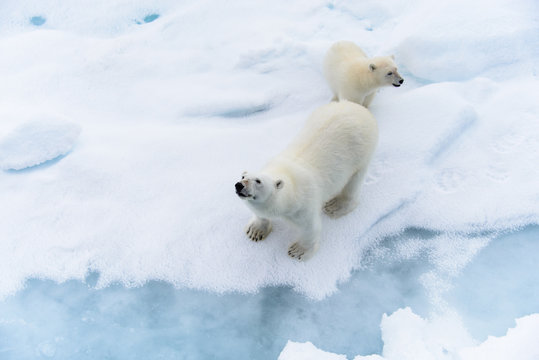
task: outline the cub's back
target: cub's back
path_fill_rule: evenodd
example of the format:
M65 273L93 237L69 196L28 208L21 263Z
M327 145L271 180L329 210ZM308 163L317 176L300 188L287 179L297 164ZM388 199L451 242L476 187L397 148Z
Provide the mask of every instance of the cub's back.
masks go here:
M347 88L354 85L354 80L350 80L355 78L355 70L358 64L364 65L369 62L366 55L361 49L361 48L352 42L348 41L341 41L334 44L328 51L324 60L324 75L330 88L337 99L342 95L341 92L344 91L348 93L355 90L351 89ZM360 103L363 99L360 101L355 101Z
M367 56L364 52L359 46L354 43L350 41L339 41L331 46L326 55L325 59L325 63L329 62L344 61L361 58L367 58Z

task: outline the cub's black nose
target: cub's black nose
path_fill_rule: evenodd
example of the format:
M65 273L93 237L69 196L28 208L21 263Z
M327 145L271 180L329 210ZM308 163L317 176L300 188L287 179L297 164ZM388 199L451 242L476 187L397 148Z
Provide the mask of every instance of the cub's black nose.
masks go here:
M399 79L399 84L403 84L404 80L402 78L400 81Z
M235 185L236 192L240 192L244 187L244 186L241 182L237 182Z

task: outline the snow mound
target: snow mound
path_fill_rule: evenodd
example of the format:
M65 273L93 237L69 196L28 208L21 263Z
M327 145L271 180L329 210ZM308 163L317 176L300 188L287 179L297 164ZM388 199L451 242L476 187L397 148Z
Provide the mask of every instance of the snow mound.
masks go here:
M339 355L323 351L315 347L311 342L301 343L297 343L289 341L279 356L278 360L314 360L312 359L320 360L346 360L346 356L342 355Z
M384 315L381 324L382 336L384 343L382 355L355 356L354 360L448 360L452 359L469 360L504 360L509 359L534 360L539 358L539 314L533 314L516 319L516 327L508 330L506 336L496 337L490 337L482 343L478 344L471 338L457 316L453 314L446 314L430 320L424 319L412 312L410 308L398 309L393 315ZM318 349L311 343L297 343L288 341L278 360L299 359L347 359L342 355L333 354Z
M501 360L508 359L531 360L539 359L539 314L533 314L516 319L516 326L508 330L506 335L501 337L489 337L486 341L475 347L470 347L462 349L460 354L464 360Z
M79 136L81 130L80 126L73 123L64 122L32 121L19 126L6 136L0 139L0 169L7 170L19 170L38 165L57 158L70 152L73 148Z

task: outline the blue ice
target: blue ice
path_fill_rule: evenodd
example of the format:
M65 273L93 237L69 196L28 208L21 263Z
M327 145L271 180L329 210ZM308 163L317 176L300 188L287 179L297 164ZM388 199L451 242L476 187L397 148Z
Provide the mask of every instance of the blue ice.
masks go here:
M45 25L46 20L44 17L40 16L34 16L30 18L30 23L36 26L42 26L44 23Z
M515 319L533 313L537 313L539 309L539 273L538 269L539 259L539 226L530 226L516 233L498 238L481 251L476 257L464 270L455 286L448 295L448 300L459 312L472 336L480 341L485 341L488 335L497 336L506 335L507 329L515 326Z
M358 354L380 353L382 348L379 325L382 313L391 313L404 306L410 306L418 315L425 316L430 312L428 299L418 277L432 266L421 256L406 260L391 260L377 261L377 256L368 254L364 259L365 268L354 273L351 280L341 285L338 292L322 301L312 301L290 289L281 287L266 288L255 294L217 294L187 289L176 289L166 282L152 281L139 288L127 288L118 284L98 291L95 287L99 274L91 273L84 282L72 280L59 285L51 281L34 279L28 281L24 290L0 302L0 359L33 359L38 358L75 359L276 359L288 340L300 342L310 341L327 351L344 354L351 358ZM452 304L465 315L465 322L477 338L484 338L498 328L501 335L517 316L538 311L539 284L536 266L539 254L539 227L535 226L494 239L476 258L455 281L455 288L450 297ZM435 235L421 230L410 230L404 236L428 240ZM394 237L385 240L380 246L393 249L402 238Z
M155 14L150 14L144 17L143 21L146 23L149 23L155 21L161 15L153 13Z

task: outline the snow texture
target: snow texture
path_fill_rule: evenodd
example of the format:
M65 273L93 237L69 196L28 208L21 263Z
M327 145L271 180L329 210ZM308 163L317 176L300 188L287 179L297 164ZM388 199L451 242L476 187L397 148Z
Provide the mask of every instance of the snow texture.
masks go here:
M533 0L362 1L358 2L315 0L253 2L245 0L231 2L154 0L143 3L123 0L74 3L54 0L2 0L0 21L0 204L0 299L23 289L26 279L84 280L89 273L98 273L97 288L118 284L135 287L157 279L177 286L218 292L256 292L267 286L288 286L314 300L325 299L369 259L381 261L391 256L412 257L426 253L437 269L420 277L433 303L445 314L448 279L460 273L496 234L539 223L539 81L537 77L539 60L539 4ZM249 241L242 230L252 215L235 195L233 186L244 170L257 170L292 139L312 111L332 98L321 69L324 52L337 40L354 40L371 56L394 54L405 82L403 87L382 89L370 107L379 124L380 141L362 189L359 208L341 220L323 219L322 243L316 256L307 263L294 262L285 252L295 232L277 221L269 238L260 244ZM518 343L521 359L533 358L537 347L526 334L537 334L537 315L521 318L514 331L476 346L461 326L458 316L420 318L408 310L401 310L383 319L384 359L405 358L408 349L443 358L448 353L472 357L503 354ZM393 255L381 242L408 232L414 228L433 234L431 243L411 238ZM50 341L38 350L44 356L56 355ZM407 326L413 336L406 348L402 343Z
M304 343L296 343L289 341L279 356L278 360L314 360L312 359L321 360L346 360L346 356L329 353L321 350L315 347L312 343L308 342Z
M0 140L0 169L7 170L19 170L38 165L57 158L70 152L74 146L81 130L79 125L71 123L63 122L34 121L25 123L14 130L4 138Z
M533 360L539 358L539 314L535 314L516 319L516 327L508 329L506 336L496 337L490 337L482 343L476 344L469 336L457 317L450 315L430 320L424 319L412 312L410 308L403 308L388 316L384 315L381 323L382 335L385 343L382 355L355 356L354 360L407 360L430 359L442 360L446 359L473 360L504 360L508 359ZM279 357L279 360L312 359L320 360L331 359L347 359L342 355L333 354L317 349L312 343L297 343L289 341Z
M425 228L461 241L450 242L444 250L456 255L446 265L457 272L476 248L460 250L470 236L508 230L539 222L539 143L537 59L539 50L537 4L533 1L456 1L382 2L272 1L260 6L246 0L223 4L207 1L192 3L156 0L145 6L129 1L96 1L90 6L76 6L58 1L3 1L0 14L0 107L3 168L24 168L68 153L76 143L76 150L52 165L25 172L0 172L0 213L0 297L20 290L28 277L58 280L82 279L92 270L100 273L98 286L104 287L116 282L135 287L155 278L178 286L217 291L254 292L265 286L286 285L316 300L328 296L359 267L366 249L372 249L384 237L399 234L407 228ZM332 97L320 71L324 52L335 40L352 39L372 55L395 54L406 86L381 90L371 108L380 126L380 142L366 179L358 210L339 220L324 219L320 251L309 263L294 262L285 254L294 232L279 222L266 242L251 243L242 231L251 214L235 196L233 186L243 170L257 170L298 132L309 113ZM74 123L67 128L24 123L42 113L54 113ZM78 129L85 129L77 141Z
M149 7L126 1L98 1L89 8L50 1L5 1L0 16L1 87L0 106L3 168L23 168L68 153L75 142L77 130L23 124L40 113L57 113L84 129L75 151L54 165L23 173L0 172L0 200L5 205L0 211L1 269L0 296L19 290L29 276L58 280L81 279L90 271L100 272L99 287L116 282L136 286L158 278L180 286L212 290L253 292L265 286L286 285L317 300L329 295L358 267L363 253L384 237L411 227L427 228L465 239L471 234L510 229L539 221L538 113L536 68L538 55L536 4L528 1L506 2L421 1L412 6L400 1L351 3L312 1L291 4L276 0L257 7L245 0L233 3L153 1ZM341 220L324 219L321 249L309 263L292 262L285 253L294 233L280 222L265 243L250 243L242 231L251 214L234 195L233 186L243 170L256 170L288 143L311 111L331 98L321 73L321 60L333 41L351 38L373 55L394 53L406 82L404 87L383 89L371 107L380 127L380 142L362 191L359 209ZM33 144L31 153L18 147ZM28 19L42 17L41 26Z

